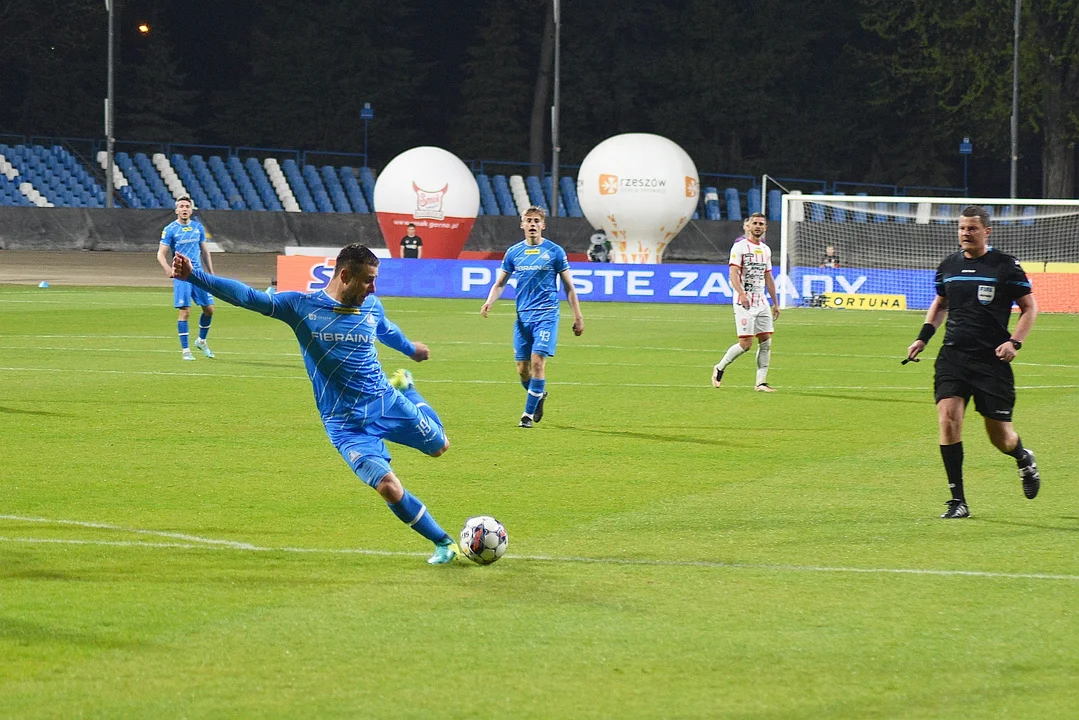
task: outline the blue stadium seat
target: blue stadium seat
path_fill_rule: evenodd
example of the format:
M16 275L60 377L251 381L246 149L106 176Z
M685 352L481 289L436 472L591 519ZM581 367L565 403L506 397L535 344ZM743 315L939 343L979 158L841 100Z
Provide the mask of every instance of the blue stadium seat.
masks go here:
M535 176L530 175L525 177L525 185L529 198L531 204L535 206L543 208L545 210L549 209L539 178Z
M721 214L719 204L718 189L712 186L704 187L703 199L704 201L705 217L709 220L721 220Z
M178 153L173 153L169 159L172 166L195 204L197 208L213 209L213 206L208 196L184 156Z
M562 191L562 195L564 200L570 217L583 217L583 212L580 207L577 191L576 181L572 178L567 176L562 176L559 181Z
M740 221L743 219L739 194L737 188L726 188L725 193L726 215L729 220Z
M782 192L777 189L768 190L767 197L767 213L769 221L782 221Z
M244 168L254 185L264 207L271 211L283 211L283 208L270 182L263 165L254 157L249 157L243 162Z
M874 210L872 217L873 222L878 223L884 223L888 221L888 217L886 214L888 211L888 203L882 202L876 202L872 205Z
M225 164L226 170L239 191L247 208L251 210L262 211L266 209L256 189L243 164L237 156L230 156Z
M838 223L846 223L848 220L848 212L845 207L836 205L830 208L832 221ZM839 192L835 192L834 195L843 195L846 193Z
M336 212L330 199L327 191L314 165L305 165L302 172L303 177L309 188L313 199L319 212Z
M342 166L338 170L342 186L354 211L358 213L369 213L370 210L358 181L357 174L353 168L348 166Z
M549 175L543 178L543 188L545 196L548 202L548 207L552 206L552 179ZM567 213L565 204L560 195L558 197L558 217L566 217Z
M247 206L242 194L230 175L223 160L217 154L208 158L208 167L216 183L221 190L227 204L232 210L246 210Z
M224 193L214 178L204 158L199 154L190 155L189 162L192 170L201 184L211 203L210 207L203 209L230 209L230 205Z
M174 206L174 201L170 193L164 183L160 175L145 153L140 152L135 154L134 159L135 166L137 167L148 185L157 202L159 207L166 208L170 208Z
M900 202L896 204L896 223L904 224L908 223L910 219L911 207L909 202Z
M491 215L495 215L499 214L499 210L498 205L490 179L486 174L481 173L475 176L479 190L481 208L484 214Z
M868 202L856 201L853 206L852 217L854 223L866 223L867 221ZM868 196L866 192L860 192L856 194L863 197Z
M1019 223L1023 226L1031 226L1035 225L1036 207L1028 206L1022 209L1022 219Z
M518 212L516 206L508 181L505 175L495 175L492 179L496 198L503 216L517 216Z
M344 190L335 171L334 167L327 165L320 169L321 178L335 209L339 212L352 212L352 208L347 198Z
M373 195L374 197L375 178L373 173L369 167L364 166L359 169L359 180L361 189L369 207L374 209Z
M289 158L281 162L280 166L296 199L297 202L303 212L318 212L310 191L299 169L298 165L294 159Z
M749 189L747 192L747 217L752 214L761 212L761 192L760 188L755 187Z
M809 218L811 222L825 222L825 206L817 202L812 202L807 206L809 209ZM824 191L814 191L811 195L824 195Z

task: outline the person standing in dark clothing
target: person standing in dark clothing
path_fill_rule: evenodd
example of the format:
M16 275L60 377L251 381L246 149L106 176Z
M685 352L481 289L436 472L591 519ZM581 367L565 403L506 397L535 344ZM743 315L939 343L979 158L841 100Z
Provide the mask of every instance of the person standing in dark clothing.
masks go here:
M409 223L406 230L406 235L400 240L400 257L418 259L422 258L422 239L416 235L415 224Z
M1025 498L1034 499L1040 490L1040 478L1033 452L1025 448L1011 421L1016 395L1012 363L1031 330L1038 312L1030 283L1017 258L989 247L989 215L983 207L970 205L962 210L958 227L960 251L945 258L937 270L935 281L937 294L928 311L921 332L908 349L906 362L916 360L947 315L946 335L935 364L935 389L940 435L940 449L952 495L943 518L952 519L970 517L963 486L963 448L961 436L966 405L973 396L976 410L983 416L988 437L994 446L1016 460ZM1019 306L1020 315L1013 332L1008 329L1013 303Z

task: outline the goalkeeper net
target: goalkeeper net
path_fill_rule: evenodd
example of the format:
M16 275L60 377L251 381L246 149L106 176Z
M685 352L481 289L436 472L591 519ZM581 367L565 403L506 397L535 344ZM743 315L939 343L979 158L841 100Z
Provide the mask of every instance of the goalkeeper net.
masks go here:
M907 309L926 309L935 297L934 272L945 256L958 251L958 221L962 208L971 204L984 207L991 216L990 246L1018 258L1032 283L1041 312L1079 312L1079 200L1033 200L924 197L809 195L793 193L782 195L780 271L782 305L842 305L841 298L850 305L853 296L894 296L875 300L884 308L901 296ZM863 297L860 306L869 306Z

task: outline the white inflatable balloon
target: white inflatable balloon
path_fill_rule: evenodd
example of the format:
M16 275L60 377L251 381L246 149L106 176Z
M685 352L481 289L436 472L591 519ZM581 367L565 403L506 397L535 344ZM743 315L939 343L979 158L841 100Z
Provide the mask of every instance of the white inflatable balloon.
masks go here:
M600 143L585 157L578 174L578 194L582 212L592 225L605 229L611 243L611 261L617 263L660 263L665 248L690 219L698 203L699 179L694 162L681 147L668 139L654 134L633 133L614 136Z
M399 242L410 223L416 225L416 232L423 240L423 258L457 258L467 239L479 210L479 189L474 176L467 166L451 152L436 147L424 146L407 150L390 161L378 176L373 193L374 209L387 246L394 257L398 257Z

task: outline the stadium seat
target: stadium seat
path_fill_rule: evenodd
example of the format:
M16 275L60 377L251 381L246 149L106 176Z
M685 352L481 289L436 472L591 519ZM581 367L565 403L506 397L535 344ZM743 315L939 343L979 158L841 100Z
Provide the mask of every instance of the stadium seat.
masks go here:
M525 186L525 182L523 177L519 175L513 175L509 177L509 186L517 212L516 215L522 215L532 203L530 199L529 194Z
M281 170L285 177L299 207L303 212L318 212L315 202L295 160L288 158L281 163Z
M323 183L330 197L332 203L337 212L346 212L351 213L353 209L350 204L333 166L325 165L319 171Z
M767 219L770 221L782 221L782 191L776 189L768 190L767 197Z
M737 188L728 188L725 190L726 214L729 220L740 221L743 219L739 194Z
M747 216L761 212L761 193L760 188L755 187L749 189L746 196L747 202Z
M545 193L539 178L535 176L530 175L525 178L525 186L530 204L548 210L549 207Z
M500 212L498 205L490 179L486 174L481 173L475 176L479 190L481 206L485 215L498 215Z
M868 218L867 216L868 204L867 202L855 202L853 211L852 212L852 220L856 223L866 223ZM864 191L856 194L863 197L868 196Z
M705 214L706 219L711 220L720 220L721 216L719 204L718 189L712 186L704 187L703 195Z
M569 217L575 217L579 218L583 217L583 212L580 207L577 189L576 181L572 178L568 176L562 176L559 181L562 191L562 195L568 211Z
M550 208L553 203L552 179L549 175L543 178L543 189ZM558 217L567 217L567 212L565 204L560 195L557 197L558 203Z
M342 166L338 170L342 186L351 205L354 212L361 213L369 213L370 209L358 180L357 172L351 167L347 166Z
M503 175L495 175L492 179L496 199L498 202L502 215L507 216L517 216L518 214L515 200L507 177Z

